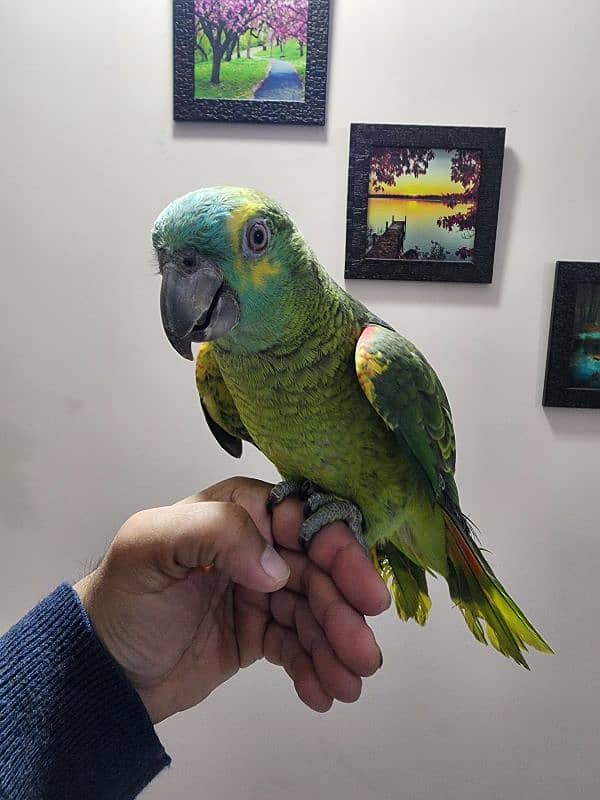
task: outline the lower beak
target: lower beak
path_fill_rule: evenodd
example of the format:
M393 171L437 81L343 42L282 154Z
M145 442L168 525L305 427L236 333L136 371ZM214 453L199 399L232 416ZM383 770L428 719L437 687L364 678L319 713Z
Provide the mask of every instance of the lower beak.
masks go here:
M192 342L210 341L221 337L238 324L240 315L239 303L224 279L223 273L216 265L209 261L204 261L197 269L190 273L184 272L176 264L170 263L164 265L161 292L161 313L164 329L168 339L176 351L186 359L193 360Z

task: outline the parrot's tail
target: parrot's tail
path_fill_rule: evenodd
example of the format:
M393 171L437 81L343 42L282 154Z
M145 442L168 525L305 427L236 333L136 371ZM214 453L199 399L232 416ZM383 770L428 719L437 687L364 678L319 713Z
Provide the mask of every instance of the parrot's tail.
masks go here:
M499 651L528 669L528 665L523 655L528 646L545 653L553 652L499 582L474 540L469 520L458 510L452 513L446 511L449 573L448 580L451 596L460 609L469 628L477 640L484 644L488 642Z
M384 545L380 545L372 549L372 557L375 565L388 585L398 614L403 621L414 619L419 625L424 625L427 619L431 607L426 578L424 570L409 559L389 541Z

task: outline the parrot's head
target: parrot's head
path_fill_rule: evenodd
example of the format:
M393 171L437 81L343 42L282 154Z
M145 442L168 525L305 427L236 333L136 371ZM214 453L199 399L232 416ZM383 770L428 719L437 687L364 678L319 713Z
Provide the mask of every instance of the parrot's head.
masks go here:
M293 298L298 298L298 288L306 279L313 260L309 249L287 213L276 203L260 193L247 189L227 187L214 187L193 192L178 199L165 208L154 224L152 238L162 276L161 311L164 329L171 344L184 358L193 359L191 343L216 340L226 336L232 341L243 341L246 347L260 349L281 338L281 328L294 323Z

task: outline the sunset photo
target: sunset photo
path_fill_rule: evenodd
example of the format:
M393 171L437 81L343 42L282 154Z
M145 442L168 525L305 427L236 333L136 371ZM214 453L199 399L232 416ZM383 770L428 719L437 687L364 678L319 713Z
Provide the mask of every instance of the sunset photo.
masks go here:
M476 220L481 167L480 151L436 149L403 147L386 148L381 147L372 149L370 167L367 220L368 227L366 256L370 259L382 259L473 262L476 231Z

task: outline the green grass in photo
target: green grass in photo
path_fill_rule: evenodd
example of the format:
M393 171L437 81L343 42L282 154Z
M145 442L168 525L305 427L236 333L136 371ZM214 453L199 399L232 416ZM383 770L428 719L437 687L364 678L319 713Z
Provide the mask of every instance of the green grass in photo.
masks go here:
M223 61L221 65L220 83L216 86L210 82L212 67L212 61L197 61L195 68L195 97L199 99L252 99L254 88L266 77L268 70L268 63L263 59L252 58L248 59L243 55L239 60L235 54L231 61Z

